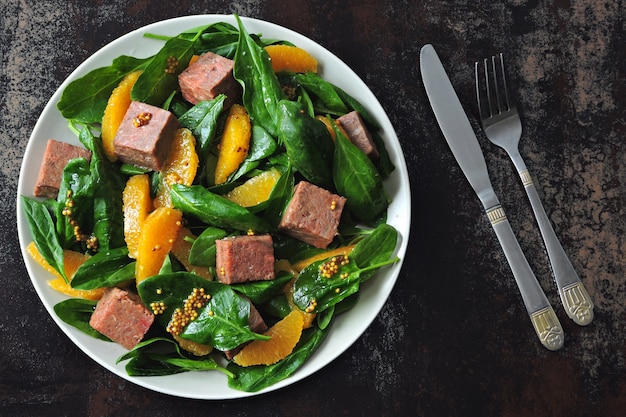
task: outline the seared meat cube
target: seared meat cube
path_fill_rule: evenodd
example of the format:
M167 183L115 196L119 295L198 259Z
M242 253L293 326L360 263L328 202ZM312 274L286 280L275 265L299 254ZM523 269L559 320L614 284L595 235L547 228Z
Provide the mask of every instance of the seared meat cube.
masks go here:
M106 290L103 296L98 302L90 320L89 324L96 330L128 349L132 349L135 345L141 341L154 321L154 316L144 305L138 295L115 287Z
M216 263L217 277L220 282L226 284L232 284L253 281L275 279L273 241L271 235L265 234L263 235L247 235L223 238L225 239L216 240Z
M250 305L249 326L251 331L257 333L261 334L265 333L268 329L268 327L261 315L252 303L250 301ZM225 355L228 360L231 360L247 343L246 343L235 348L224 352Z
M181 73L178 78L183 98L193 104L196 104L201 101L215 99L219 94L223 94L227 97L223 106L228 109L233 103L239 99L242 93L242 87L234 77L233 73L234 61L211 52L207 52L200 55L198 59Z
M295 187L293 196L287 207L278 227L284 233L319 248L326 248L336 236L340 219L346 199L327 190L305 181L301 181Z
M353 111L338 118L336 121L341 126L348 136L348 138L351 142L365 153L369 158L374 160L379 158L379 153L371 135L364 123L360 115L357 111Z
M40 197L56 198L61 184L63 171L69 161L76 158L84 158L89 161L91 158L91 151L80 147L51 139L48 140L42 163L34 190L34 195Z
M160 169L170 149L171 144L180 125L175 116L169 111L144 103L133 101L130 105L119 127L114 140L114 150L120 161L156 171Z

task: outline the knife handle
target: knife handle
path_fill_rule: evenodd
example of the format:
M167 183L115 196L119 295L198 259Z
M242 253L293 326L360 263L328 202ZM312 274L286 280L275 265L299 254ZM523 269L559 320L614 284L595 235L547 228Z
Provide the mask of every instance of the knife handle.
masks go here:
M502 207L499 205L487 210L487 215L501 245L510 266L524 303L540 342L548 349L553 351L562 348L564 341L564 332L554 311L528 263L512 230L510 224Z
M544 241L558 290L567 315L576 323L583 326L590 324L594 316L593 310L594 305L589 295L561 245L547 216L528 170L521 170L519 174L530 202L542 236Z

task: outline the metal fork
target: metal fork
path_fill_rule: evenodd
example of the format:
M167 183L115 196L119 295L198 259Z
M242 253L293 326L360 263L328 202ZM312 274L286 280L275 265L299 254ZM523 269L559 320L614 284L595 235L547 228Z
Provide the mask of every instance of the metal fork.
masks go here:
M529 199L543 238L559 293L567 315L576 323L580 325L587 325L593 320L593 302L563 249L547 216L531 177L519 151L519 142L522 132L522 126L519 114L514 104L509 97L502 52L499 55L484 59L482 63L476 62L475 67L476 92L482 127L488 139L505 150L511 159L519 174Z

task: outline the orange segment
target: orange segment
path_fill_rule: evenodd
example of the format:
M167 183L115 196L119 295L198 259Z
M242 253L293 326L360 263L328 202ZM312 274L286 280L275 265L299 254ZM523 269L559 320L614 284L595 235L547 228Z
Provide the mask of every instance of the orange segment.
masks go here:
M230 174L236 170L246 157L248 153L251 134L251 121L244 107L238 104L233 104L227 117L223 136L219 147L219 151L215 173L215 184L221 184L225 182Z
M262 340L257 340L253 341L244 347L239 353L234 356L233 361L237 364L244 367L256 365L271 365L285 358L292 352L299 340L303 329L303 319L301 314L294 310L264 333L272 338L266 341Z
M304 49L295 46L280 44L266 46L265 49L270 57L273 69L275 72L286 71L291 71L300 73L309 72L317 72L318 68L318 63L316 59Z
M303 321L303 330L311 327L316 316L315 313L306 312L301 310L296 305L293 300L294 284L296 279L295 277L287 283L283 289L287 300L292 312L297 312L302 315Z
M126 75L114 90L109 98L103 115L101 132L104 151L110 161L115 161L117 158L115 154L113 144L116 133L131 102L130 91L141 73L141 71L136 71Z
M189 186L193 183L199 164L199 159L195 148L196 140L191 131L185 128L177 129L176 134L167 157L161 170L161 183L154 202L155 207L171 207L170 189L173 184L183 184Z
M225 195L226 198L244 207L251 207L266 201L269 197L271 192L281 175L277 169L273 168L251 178L241 185L236 187Z
M137 249L141 233L141 228L144 221L152 207L152 200L150 196L150 185L148 175L144 174L131 176L127 182L122 194L123 205L124 231L125 241L129 250L129 257L133 258L137 258Z
M314 262L332 257L333 256L344 255L349 255L353 249L354 249L355 245L348 245L332 249L331 249L297 262L292 265L293 269L299 272L306 267Z
M191 353L196 356L205 356L212 352L213 347L209 345L199 343L191 340L185 339L177 335L172 335L181 348L186 351Z
M208 280L212 280L213 276L208 267L192 265L189 261L189 254L193 245L187 238L195 239L196 237L187 227L181 227L177 233L177 237L172 247L171 251L178 261L182 263L188 271L196 274L199 276Z
M80 290L72 288L63 278L43 257L39 252L33 241L25 248L33 260L56 277L47 282L55 290L72 297L82 298L92 300L97 300L101 298L104 291L102 288L91 290ZM89 255L69 250L64 250L64 266L66 275L71 279L77 270L89 257Z
M142 225L141 230L137 253L136 274L136 280L137 284L147 278L157 274L162 266L165 259L171 250L180 228L182 224L182 212L176 209L164 207L159 207L149 214Z

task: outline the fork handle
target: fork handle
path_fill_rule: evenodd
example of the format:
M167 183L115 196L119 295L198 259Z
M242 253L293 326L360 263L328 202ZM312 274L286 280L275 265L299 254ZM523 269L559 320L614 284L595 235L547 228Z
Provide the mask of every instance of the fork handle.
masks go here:
M543 345L550 350L559 350L564 344L564 333L560 323L554 311L528 263L514 234L502 206L498 205L487 210L487 215L500 243L511 269L528 313L537 335Z
M529 199L541 233L544 241L558 290L567 315L577 324L584 326L590 324L594 316L593 310L594 305L589 295L561 245L548 218L535 186L527 169L523 166L518 171Z

